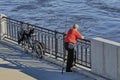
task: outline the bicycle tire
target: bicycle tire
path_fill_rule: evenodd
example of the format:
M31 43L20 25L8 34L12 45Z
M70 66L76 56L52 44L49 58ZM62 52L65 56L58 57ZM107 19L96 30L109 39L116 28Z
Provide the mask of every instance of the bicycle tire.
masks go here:
M24 37L24 32L20 31L22 32L18 31L18 44L19 44L23 41Z
M41 46L40 42L36 41L35 45L34 48L35 46L36 55L37 57L42 58L43 56L44 51L42 45Z
M29 44L27 40L24 40L24 48L25 52L27 52L28 54Z

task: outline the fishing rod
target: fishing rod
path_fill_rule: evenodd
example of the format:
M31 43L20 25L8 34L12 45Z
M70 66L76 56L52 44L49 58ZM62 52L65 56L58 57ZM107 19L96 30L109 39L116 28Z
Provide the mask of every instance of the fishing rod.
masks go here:
M97 37L105 38L106 39L115 38L119 38L120 36L120 35L112 36L104 36L106 37L102 36L98 36L90 35L91 36L95 36L93 37L89 37L86 39L91 39Z
M65 64L64 66L66 59L65 58L66 54L66 50L64 56L63 54L63 58L62 69L62 73L61 71L62 75L65 68ZM66 31L67 27L66 29L67 23L67 17L66 15L66 19L65 30L66 33L67 29Z
M118 36L114 36L102 37L106 39L115 38L120 38L120 35L116 35Z
M90 42L91 39L99 37L102 38L107 39L120 38L120 35L115 35L117 36L109 36L105 37L101 36L95 36L91 38L87 37L84 39L81 40L85 41Z

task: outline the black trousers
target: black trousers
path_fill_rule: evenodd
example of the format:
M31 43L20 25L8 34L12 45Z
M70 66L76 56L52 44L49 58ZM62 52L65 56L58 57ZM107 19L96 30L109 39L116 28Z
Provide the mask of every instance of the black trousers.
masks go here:
M68 42L64 43L64 46L68 53L67 58L67 59L66 72L71 72L71 69L73 65L74 55L74 47L73 49L69 49L68 47L68 43L66 43Z

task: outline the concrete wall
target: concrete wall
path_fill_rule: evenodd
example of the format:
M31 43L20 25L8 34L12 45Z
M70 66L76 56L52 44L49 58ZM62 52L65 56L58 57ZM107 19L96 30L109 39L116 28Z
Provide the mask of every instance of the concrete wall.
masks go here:
M0 39L3 39L6 35L7 37L7 25L5 17L4 19L1 17L5 16L6 18L6 15L2 14L0 14Z
M92 38L91 49L91 53L92 69L91 69L93 73L95 73L104 77L109 78L113 80L120 80L120 43L119 43L112 41L100 38L94 38L93 40Z

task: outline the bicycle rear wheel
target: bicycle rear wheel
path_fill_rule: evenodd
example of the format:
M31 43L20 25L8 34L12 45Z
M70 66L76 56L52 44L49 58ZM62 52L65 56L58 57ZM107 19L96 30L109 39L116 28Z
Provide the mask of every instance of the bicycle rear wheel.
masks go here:
M36 55L37 57L42 58L43 56L44 50L41 44L39 43L41 42L36 41L35 45L34 48L35 46Z

